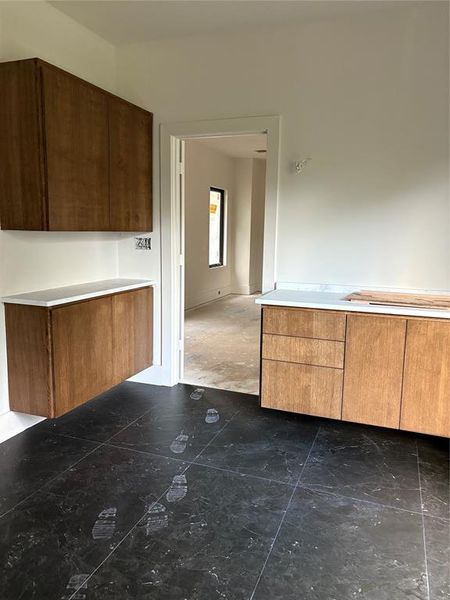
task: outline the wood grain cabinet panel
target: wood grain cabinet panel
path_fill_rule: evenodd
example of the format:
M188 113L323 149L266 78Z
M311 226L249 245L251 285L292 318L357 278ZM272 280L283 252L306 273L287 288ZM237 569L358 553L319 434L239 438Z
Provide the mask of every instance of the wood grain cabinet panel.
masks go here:
M42 69L45 113L48 194L49 230L109 230L109 148L108 125L108 99L102 92L59 70L44 66Z
M14 229L43 230L46 225L43 162L44 158L41 140L41 107L39 91L39 83L33 59L18 62L0 63L0 213L2 229Z
M342 418L344 420L393 428L399 428L403 368L406 328L406 319L356 315L347 315L347 328L344 388Z
M113 321L113 352L114 377L117 382L122 381L130 376L151 366L152 362L152 325L153 303L153 288L144 288L137 290L116 295L112 297Z
M274 409L317 416L339 419L341 415L343 372L339 369L320 367L277 361L262 360L261 406Z
M5 309L9 391L10 405L11 410L19 412L42 416L52 415L52 392L50 315L47 308L6 304Z
M262 359L276 360L343 369L344 361L344 343L326 340L276 335L263 334L262 347Z
M110 211L111 219L110 226L113 231L152 231L152 181L151 177L152 163L152 115L144 111L131 106L127 103L115 98L110 98L108 103L109 109L110 155Z
M272 307L264 307L263 312L263 333L323 339L341 341L345 340L345 328L346 318L345 313L341 313L329 311L321 311Z
M450 322L427 320L408 320L405 362L403 394L400 425L401 429L441 436L450 437Z
M0 225L2 229L69 231L152 231L152 114L40 59L34 59L0 63L0 193Z
M113 381L112 340L113 333L112 326L112 302L111 297L103 297L94 300L57 308L52 311L53 365L54 370L55 402L55 416L61 415L111 387Z

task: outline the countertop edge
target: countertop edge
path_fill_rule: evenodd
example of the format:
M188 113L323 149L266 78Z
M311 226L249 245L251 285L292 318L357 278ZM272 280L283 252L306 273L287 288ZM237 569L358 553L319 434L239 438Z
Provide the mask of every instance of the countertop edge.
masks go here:
M133 290L156 285L156 280L142 280L142 282L135 282L137 283L115 286L102 290L95 291L72 295L64 298L46 301L42 300L37 300L22 298L11 296L7 296L0 299L5 304L11 304L24 305L48 308L95 298Z
M347 312L367 313L372 314L401 316L406 317L415 317L430 318L446 320L450 320L450 311L435 311L427 309L407 309L401 308L358 304L358 305L348 302L348 305L329 303L309 302L305 301L299 302L284 300L264 300L264 298L257 298L254 303L269 306L276 306L296 308L307 308L321 310L329 310Z

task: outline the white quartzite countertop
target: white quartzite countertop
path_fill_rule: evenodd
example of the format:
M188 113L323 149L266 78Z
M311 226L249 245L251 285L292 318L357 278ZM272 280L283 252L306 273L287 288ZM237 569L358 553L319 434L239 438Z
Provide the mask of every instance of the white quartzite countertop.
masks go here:
M155 284L156 282L152 280L130 279L110 279L105 280L37 291L4 297L1 300L6 303L47 307L51 307L107 295L150 286Z
M450 310L429 309L402 307L396 307L384 305L368 305L347 301L343 299L351 292L310 291L282 289L278 289L267 293L257 298L255 303L267 305L319 309L325 309L351 312L384 314L401 315L408 317L412 316L437 318L444 319L450 319ZM353 291L360 291L356 287Z

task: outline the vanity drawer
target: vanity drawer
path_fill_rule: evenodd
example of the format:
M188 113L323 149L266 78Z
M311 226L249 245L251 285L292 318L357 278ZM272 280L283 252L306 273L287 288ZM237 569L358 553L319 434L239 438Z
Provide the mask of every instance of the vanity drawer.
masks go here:
M336 419L341 419L343 375L343 371L338 369L314 366L285 362L262 359L261 402L261 407Z
M277 361L282 361L342 369L344 365L344 342L320 339L287 336L267 334L263 334L262 351L262 358Z
M324 310L315 310L291 308L282 308L265 306L263 312L263 333L330 340L341 341L345 341L345 333L346 317L345 313L335 312Z

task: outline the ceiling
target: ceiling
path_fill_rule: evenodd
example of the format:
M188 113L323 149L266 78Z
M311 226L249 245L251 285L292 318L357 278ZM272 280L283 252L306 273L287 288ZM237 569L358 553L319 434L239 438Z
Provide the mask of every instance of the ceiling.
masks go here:
M256 152L256 150L267 149L267 134L254 134L252 135L240 135L216 137L202 138L191 140L190 143L201 144L220 152L228 156L236 158L255 158L266 159L266 154Z
M350 14L371 14L375 11L404 8L418 4L413 0L163 0L59 0L50 2L54 7L115 45L155 40L167 38L240 31L253 31L323 19L332 19Z

